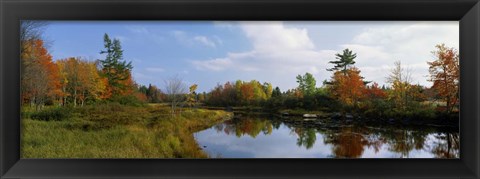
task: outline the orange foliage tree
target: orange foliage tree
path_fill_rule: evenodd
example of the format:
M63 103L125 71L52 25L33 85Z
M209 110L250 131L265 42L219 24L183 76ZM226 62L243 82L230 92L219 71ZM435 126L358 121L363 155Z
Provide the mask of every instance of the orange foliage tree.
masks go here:
M459 75L460 77L459 68L459 57L458 53L456 49L445 46L445 44L441 44L436 46L436 51L432 52L436 59L431 62L427 62L430 66L429 68L430 76L429 80L433 82L432 88L438 92L438 95L442 97L446 103L446 108L447 112L451 112L456 104L458 103L459 95Z
M35 105L37 109L48 102L55 102L56 99L62 95L60 88L59 73L57 67L53 62L52 57L44 46L43 40L30 40L23 43L24 46L21 54L22 64L22 75L21 79L22 87L22 94L23 102L30 102L31 105Z
M253 100L254 98L254 88L252 84L250 83L245 83L240 87L241 91L242 100L248 103L249 102Z
M365 94L365 96L371 99L382 99L386 97L386 93L381 89L378 87L378 83L375 82L371 85L366 87Z
M364 96L365 89L365 85L363 79L360 75L360 71L355 67L353 67L345 71L336 71L332 77L331 88L332 93L339 101L345 105L357 107L358 103Z

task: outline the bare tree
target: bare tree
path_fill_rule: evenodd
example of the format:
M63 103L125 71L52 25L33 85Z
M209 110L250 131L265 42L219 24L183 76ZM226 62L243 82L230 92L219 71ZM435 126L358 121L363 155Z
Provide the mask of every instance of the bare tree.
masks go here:
M177 75L175 75L166 80L165 81L165 89L166 93L170 99L171 103L172 116L173 114L174 116L177 106L180 104L185 100L185 95L187 92L187 87L186 85L181 78Z
M35 109L38 110L43 105L47 98L47 94L49 90L49 85L47 80L48 72L43 68L41 66L38 62L34 62L30 65L26 67L26 73L24 73L24 77L22 81L22 88L28 96L29 97L31 106L35 106Z
M411 86L412 77L411 76L411 69L402 67L401 62L399 61L395 61L394 64L394 68L391 69L391 74L387 78L387 82L391 84L392 86L393 91L394 99L398 107L405 109L408 104L409 99L408 98L408 91L410 90Z
M396 81L411 83L411 72L410 68L403 68L400 61L395 61L394 64L394 68L391 69L391 74L387 78L387 82L392 84Z
M44 38L42 36L44 28L47 26L47 22L45 21L39 21L25 20L20 22L20 37L21 47L21 52L23 52L25 47L24 43L30 40L39 39L39 40Z
M20 49L21 65L22 97L30 96L30 101L31 105L36 105L43 101L43 97L39 96L44 90L44 86L45 81L43 77L45 76L38 63L35 62L36 58L32 54L35 52L31 50L27 50L30 45L31 48L33 44L32 41L37 40L43 39L42 38L43 31L47 24L47 21L35 21L25 20L20 22ZM34 85L40 85L43 87L36 86ZM29 93L27 96L27 92Z

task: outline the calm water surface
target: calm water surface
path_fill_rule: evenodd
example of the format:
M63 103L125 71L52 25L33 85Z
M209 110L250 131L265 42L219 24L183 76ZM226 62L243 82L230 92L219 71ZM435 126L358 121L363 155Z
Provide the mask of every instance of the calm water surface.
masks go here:
M459 158L459 135L458 130L434 128L430 127L416 128L397 127L391 126L382 128L340 124L323 119L313 120L295 119L283 120L257 116L249 116L229 120L205 130L195 133L194 136L199 144L211 157L232 158Z

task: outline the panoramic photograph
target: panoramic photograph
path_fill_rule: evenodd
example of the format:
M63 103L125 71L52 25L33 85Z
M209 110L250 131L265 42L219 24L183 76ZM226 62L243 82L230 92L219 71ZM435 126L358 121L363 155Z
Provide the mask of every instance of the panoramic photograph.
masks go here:
M459 114L460 108L459 21L172 21L20 21L21 95L21 159L50 158L279 158L427 158L450 159L460 158L460 135Z

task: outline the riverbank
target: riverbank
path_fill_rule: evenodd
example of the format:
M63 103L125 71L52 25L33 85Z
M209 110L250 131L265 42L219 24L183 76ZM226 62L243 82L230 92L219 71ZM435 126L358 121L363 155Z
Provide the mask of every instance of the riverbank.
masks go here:
M168 107L159 105L151 105L138 107L126 106L115 104L104 104L77 108L53 108L38 112L26 110L22 112L22 129L21 158L28 158L208 158L207 154L203 152L194 139L193 133L210 127L217 123L232 118L232 113L221 110L191 109L182 109L181 113L172 116Z
M385 126L389 125L404 126L420 126L443 127L459 128L459 118L458 113L448 115L444 114L438 115L434 117L430 115L420 116L413 116L407 117L403 116L387 117L389 116L379 117L372 117L360 114L335 112L331 110L327 109L315 110L293 109L271 110L259 107L201 107L205 109L224 110L230 111L234 113L234 119L246 115L252 115L269 116L288 121L288 120L299 121L321 121L330 123L345 124L353 124L373 126Z
M306 121L320 121L332 123L343 124L352 124L372 126L389 126L393 125L398 126L421 126L440 127L444 127L459 128L459 123L458 112L456 119L454 114L448 117L444 116L434 118L408 117L396 117L398 118L388 117L383 118L381 117L377 117L375 118L356 114L348 113L333 112L319 111L306 111L302 110L298 111L287 110L270 114L283 120L298 120L298 119Z

